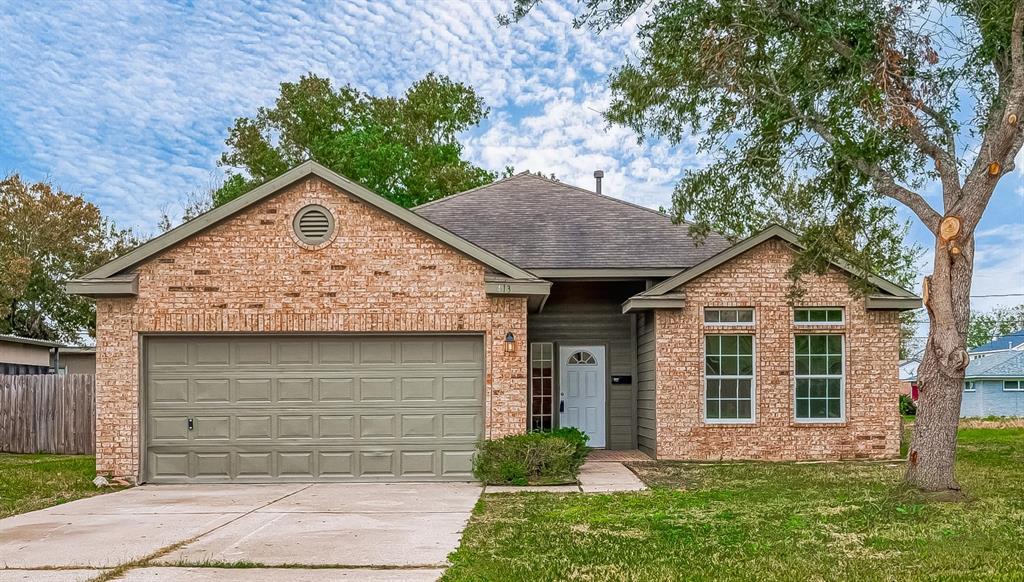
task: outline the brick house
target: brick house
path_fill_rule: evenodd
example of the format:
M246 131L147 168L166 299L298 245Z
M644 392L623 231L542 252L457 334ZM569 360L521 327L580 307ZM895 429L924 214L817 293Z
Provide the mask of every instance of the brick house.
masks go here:
M311 161L149 242L67 286L70 291L97 299L97 472L144 482L250 482L330 480L463 480L471 478L471 454L477 439L573 425L589 433L593 447L641 451L660 459L838 459L895 457L899 447L898 378L899 311L920 306L920 298L882 279L872 278L876 291L864 297L849 293L850 267L838 263L824 275L804 278L806 292L796 304L788 302L786 272L795 254L796 237L778 226L733 245L714 233L698 245L684 227L649 209L525 173L408 211Z

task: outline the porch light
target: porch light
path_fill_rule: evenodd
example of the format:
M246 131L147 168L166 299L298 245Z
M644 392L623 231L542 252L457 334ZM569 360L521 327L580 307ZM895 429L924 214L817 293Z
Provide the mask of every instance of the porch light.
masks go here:
M506 334L505 339L505 352L510 353L515 351L515 336L511 331Z

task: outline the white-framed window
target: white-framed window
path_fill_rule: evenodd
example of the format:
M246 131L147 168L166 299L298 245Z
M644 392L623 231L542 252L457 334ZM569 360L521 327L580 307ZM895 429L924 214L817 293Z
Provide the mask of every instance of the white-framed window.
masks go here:
M975 392L976 390L975 382L973 381L965 381L964 386L964 392Z
M754 308L716 308L704 308L704 320L705 324L717 326L742 325L753 325L754 321Z
M844 313L842 308L794 308L794 323L801 325L840 325L844 323Z
M553 366L553 344L549 342L530 343L530 429L538 431L554 429Z
M1003 380L1003 391L1024 391L1024 380Z
M809 334L795 336L795 417L798 422L838 422L844 419L845 385L844 336L837 334Z
M754 340L753 335L730 334L732 335L705 335L705 421L709 423L749 423L755 420Z

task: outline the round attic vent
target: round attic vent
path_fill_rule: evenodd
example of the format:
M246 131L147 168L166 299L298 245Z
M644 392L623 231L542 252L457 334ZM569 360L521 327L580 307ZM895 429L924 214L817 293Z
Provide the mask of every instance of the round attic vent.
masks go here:
M332 235L335 227L334 218L328 209L320 205L312 204L304 207L296 213L293 223L294 230L299 239L305 244L316 245L326 242Z

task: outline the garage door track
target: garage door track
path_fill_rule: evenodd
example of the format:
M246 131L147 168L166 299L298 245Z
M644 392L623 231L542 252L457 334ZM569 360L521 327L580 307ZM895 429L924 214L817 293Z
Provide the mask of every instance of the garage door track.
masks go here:
M482 488L472 483L396 483L378 484L168 485L140 487L0 520L0 580L50 580L59 571L61 580L89 580L111 568L133 566L116 580L171 580L186 576L191 579L246 580L282 579L282 568L289 568L286 579L349 580L432 580L440 575L449 553L454 550Z

